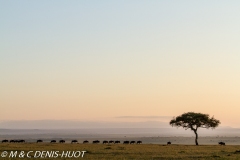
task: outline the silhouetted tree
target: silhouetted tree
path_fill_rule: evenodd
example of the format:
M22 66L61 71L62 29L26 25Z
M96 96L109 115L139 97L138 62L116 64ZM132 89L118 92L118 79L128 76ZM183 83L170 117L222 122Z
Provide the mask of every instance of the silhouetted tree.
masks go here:
M177 127L183 127L185 130L190 129L194 132L196 136L195 139L195 144L198 145L198 136L197 132L198 128L207 128L207 129L211 128L213 129L217 127L220 123L221 122L213 117L210 118L208 114L196 113L192 112L188 112L176 117L175 119L175 117L170 121L170 125Z

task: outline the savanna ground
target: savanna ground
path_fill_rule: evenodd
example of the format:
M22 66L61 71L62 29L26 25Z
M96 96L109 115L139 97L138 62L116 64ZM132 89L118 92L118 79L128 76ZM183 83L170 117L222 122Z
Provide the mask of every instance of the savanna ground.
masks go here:
M183 160L192 159L240 159L240 152L235 152L240 150L240 146L234 145L225 146L211 145L201 145L197 146L191 145L170 145L148 144L136 144L132 145L128 144L65 144L37 143L26 143L22 144L4 143L0 143L0 154L4 151L10 152L11 151L23 151L26 153L30 151L59 151L60 154L63 151L87 151L84 155L84 157L72 158L59 157L55 158L33 158L36 159L62 159L60 160L69 159L77 159L100 160L131 160L135 159L138 160L142 159L146 160L179 159L185 159ZM31 159L26 157L22 158L11 158L14 159L20 159L24 160L27 159ZM10 158L4 158L0 156L0 159L12 159ZM34 153L29 155L34 156Z

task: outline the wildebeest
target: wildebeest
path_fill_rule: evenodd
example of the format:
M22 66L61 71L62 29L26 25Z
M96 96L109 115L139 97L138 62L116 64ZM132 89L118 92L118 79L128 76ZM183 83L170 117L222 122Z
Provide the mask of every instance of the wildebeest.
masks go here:
M43 142L43 140L39 140L41 139L37 140L37 143Z
M56 143L56 140L51 140L50 144L51 143Z
M25 140L18 140L18 143L25 143Z
M65 143L65 140L60 140L59 143Z
M135 144L136 142L135 141L131 141L130 144Z
M114 143L114 141L112 140L110 140L109 143L110 144Z
M10 140L10 143L24 143L26 141L24 140Z
M15 143L15 140L10 140L10 143Z
M82 142L85 144L90 142L86 140Z
M75 140L72 140L71 143L77 143L79 141Z
M142 144L142 141L137 141L137 144Z
M98 140L96 140L91 143L96 144L100 143L100 141Z
M116 144L119 144L121 142L117 140L118 141L113 142Z
M5 143L9 141L5 139L6 140L2 140L2 143Z
M220 142L217 144L221 145L225 145L225 142Z
M129 144L129 141L124 141L123 144Z
M108 141L104 140L103 143L104 144L108 144Z
M171 142L169 141L168 140L167 145L171 145Z

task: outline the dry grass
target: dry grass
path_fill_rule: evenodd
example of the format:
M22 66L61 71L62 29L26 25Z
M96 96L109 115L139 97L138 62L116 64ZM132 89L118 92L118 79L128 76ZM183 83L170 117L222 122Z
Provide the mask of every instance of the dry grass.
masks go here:
M83 150L87 151L83 158L77 158L78 159L103 160L131 160L135 159L138 160L142 159L151 160L179 159L185 159L183 160L192 159L240 159L240 153L234 151L240 150L240 146L229 146L207 145L194 146L192 145L171 145L145 144L138 145L136 144L132 145L114 144L109 145L101 144L64 144L36 143L14 144L7 143L0 144L0 154L4 151L26 151L24 152L33 151L55 151L59 150L60 152L65 151L83 151ZM51 158L54 159L71 159L71 158L62 158ZM9 158L1 158L0 159L11 159ZM30 158L21 158L22 160ZM45 159L51 159L50 157ZM15 159L20 159L18 158L12 158ZM76 159L76 158L72 158L72 159Z

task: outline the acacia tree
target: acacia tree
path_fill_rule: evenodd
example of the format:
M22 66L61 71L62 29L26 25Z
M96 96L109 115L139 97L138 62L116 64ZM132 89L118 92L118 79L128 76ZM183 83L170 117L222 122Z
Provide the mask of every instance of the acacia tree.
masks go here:
M188 112L176 117L175 119L175 117L170 121L170 125L177 127L183 127L185 130L190 129L194 132L196 136L195 139L195 144L198 145L198 134L197 132L198 128L207 128L207 129L211 128L213 129L217 127L220 123L221 122L213 117L210 118L208 114L196 113L192 112Z

